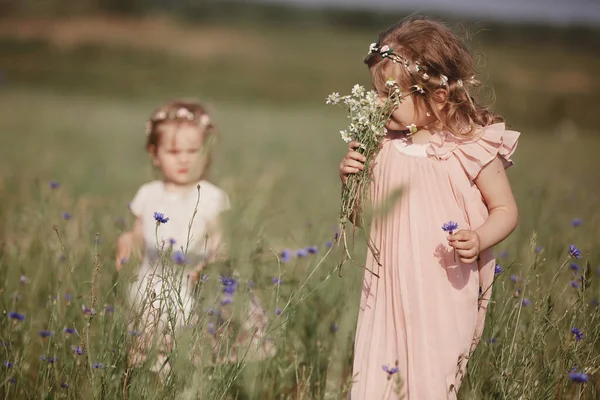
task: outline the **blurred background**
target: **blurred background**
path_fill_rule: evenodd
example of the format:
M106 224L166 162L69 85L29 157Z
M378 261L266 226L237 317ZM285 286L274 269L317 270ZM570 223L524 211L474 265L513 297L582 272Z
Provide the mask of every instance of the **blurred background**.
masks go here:
M366 0L273 0L269 1L151 0L0 0L0 243L13 286L19 285L19 274L40 278L30 293L41 293L25 309L35 309L50 292L40 270L57 263L65 250L55 237L53 226L67 233L66 245L76 265L82 265L79 293L85 297L96 245L104 271L113 272L114 240L132 222L127 206L140 185L157 177L145 152L145 122L158 105L174 98L197 98L208 107L219 130L220 143L210 179L227 190L240 213L240 225L250 225L243 240L260 242L273 251L323 244L333 236L338 218L340 187L337 168L346 148L337 133L347 125L344 111L324 104L329 92L348 93L354 84L371 85L363 58L380 31L408 15L422 14L442 19L465 38L477 61L479 78L485 85L478 97L505 117L510 128L523 133L510 176L521 212L519 228L496 251L511 250L505 264L517 265L539 244L554 262L564 255L565 240L579 243L591 256L592 267L599 264L593 250L600 246L600 163L600 127L600 3L595 0ZM334 368L348 374L362 270L349 265L342 280L334 276L322 290L312 294L313 303L301 318L305 327L325 324L320 333L306 328L306 343L313 343L335 324L341 350ZM50 181L60 183L60 191L47 188ZM584 227L577 231L570 230L574 220Z

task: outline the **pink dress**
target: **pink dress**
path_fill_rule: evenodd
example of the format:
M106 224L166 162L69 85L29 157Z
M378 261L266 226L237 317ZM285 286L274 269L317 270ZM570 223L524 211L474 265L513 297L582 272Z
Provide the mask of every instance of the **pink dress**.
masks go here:
M385 217L373 221L370 235L380 252L380 267L369 252L366 267L378 273L379 278L365 270L355 343L354 382L351 393L351 400L391 399L428 400L455 399L466 369L467 359L482 333L487 303L490 297L495 263L490 250L482 252L478 264L462 264L448 245L442 225L449 221L456 221L460 229L475 229L482 225L488 216L488 211L474 180L482 168L499 155L507 167L512 165L510 157L516 149L519 133L505 129L503 122L485 127L474 139L460 139L449 133L434 134L428 144L413 144L405 138L387 138L376 160L371 194L374 205L382 202L395 188L404 188L401 199ZM398 390L398 377L403 385Z

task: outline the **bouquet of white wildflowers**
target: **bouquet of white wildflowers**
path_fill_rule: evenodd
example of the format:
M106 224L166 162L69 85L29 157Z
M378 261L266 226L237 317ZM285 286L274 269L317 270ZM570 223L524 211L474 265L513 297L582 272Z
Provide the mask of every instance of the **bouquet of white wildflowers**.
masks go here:
M381 99L375 91L371 90L367 91L363 86L355 85L352 90L350 95L342 96L338 93L332 93L327 98L326 104L340 105L348 111L348 117L350 123L347 129L340 131L342 139L347 143L355 141L361 144L357 150L366 157L365 168L358 173L349 175L342 192L340 214L340 231L336 241L344 244L343 258L340 264L340 274L341 266L347 259L351 259L348 249L346 231L348 221L355 225L363 226L361 207L368 199L368 191L372 177L372 162L378 154L383 140L387 132L385 126L391 114L399 104L402 94L395 81L391 77L385 84L390 89L386 100ZM379 252L367 236L367 243L370 250L379 264Z

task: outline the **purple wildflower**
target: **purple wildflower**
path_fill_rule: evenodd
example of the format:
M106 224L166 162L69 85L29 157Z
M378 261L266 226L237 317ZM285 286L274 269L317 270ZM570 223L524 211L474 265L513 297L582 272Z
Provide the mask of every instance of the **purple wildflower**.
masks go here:
M513 275L510 276L510 280L515 283L517 282L519 278L518 276L513 274Z
M317 254L318 252L318 247L316 246L309 246L311 247L307 247L306 250L309 254Z
M498 264L496 264L495 269L495 274L499 274L503 272L503 271L502 267Z
M108 314L113 313L114 311L114 307L111 305L107 305L105 308L105 313Z
M65 300L68 302L70 302L72 298L71 294L67 293L65 295Z
M576 272L577 272L581 270L581 267L576 263L570 263L570 269Z
M452 235L457 228L458 228L458 224L457 223L453 221L451 221L444 223L442 226L442 230Z
M574 326L571 330L571 333L576 336L575 337L576 341L579 341L583 339L584 335L579 328L575 327Z
M178 250L178 251L175 252L172 257L175 264L180 265L184 265L186 261L185 254L184 256L183 252Z
M64 332L68 334L75 334L77 333L76 329L67 327L65 329L64 327Z
M570 245L569 250L569 255L574 258L576 259L580 259L581 257L581 251L574 245Z
M3 364L6 368L12 368L14 364L12 361L4 361Z
M157 224L158 225L166 223L169 221L169 218L165 217L163 213L155 212L154 213L154 218Z
M71 350L79 355L83 355L85 352L85 350L80 346L71 345Z
M282 263L284 263L288 262L291 258L291 251L288 249L284 249L280 254L280 258Z
M504 250L496 256L498 257L496 258L506 258L504 259L508 258L509 254L510 253L506 250Z
M589 378L587 374L574 371L570 371L572 372L569 372L569 379L574 382L579 383L584 383L588 382Z
M43 338L45 338L50 337L54 335L54 332L45 330L43 330L39 332L39 335Z
M535 250L535 252L539 254L540 253L545 249L541 246L537 246Z
M571 279L570 284L573 288L579 289L581 286L582 285L578 282L574 280L572 280Z
M300 258L306 257L308 255L308 251L307 253L306 249L300 249L296 251L296 256Z
M526 306L524 307L531 305L531 301L529 299L525 298L523 298L522 302L521 302L523 306Z
M90 308L84 307L86 306L82 304L82 311L84 315L92 316L96 314L96 312L94 308Z
M67 212L63 212L62 217L63 219L67 221L71 219L72 217L72 215L71 214Z
M99 363L97 362L93 364L93 368L96 369L101 369L105 368L104 364L103 363Z
M339 328L339 325L335 323L331 323L330 328L330 332L334 333L338 332Z
M207 274L203 274L203 276L202 276L200 281L203 283L204 283L208 280L208 276Z
M49 183L49 187L52 189L56 189L60 187L60 183L56 181L50 181Z
M69 387L69 386L66 382L62 382L64 383L61 383L61 388L66 389L70 388Z
M486 338L485 341L485 342L489 344L493 344L497 342L497 339L494 337L490 338Z
M275 311L275 313L277 316L281 315L282 311L282 310L281 308L277 308Z
M327 248L331 248L333 245L332 241L327 241L325 244L325 245Z
M238 285L238 283L236 279L232 277L226 277L222 276L221 278L221 282L223 286L223 292L229 295L231 295L235 293L237 289Z
M215 326L213 322L209 322L208 324L208 328L207 329L209 334L213 334L214 335L216 333Z
M9 312L8 315L11 319L15 319L21 321L25 320L25 315L20 313L14 312Z
M221 300L221 304L224 306L232 303L233 301L231 297L230 296L226 296Z
M283 281L280 279L276 277L273 277L272 279L272 283L276 285L280 285L283 284Z
M571 225L576 228L581 226L583 222L581 218L576 218L572 220Z
M399 370L397 366L393 367L391 367L387 365L383 365L382 368L389 376L391 376L399 372Z
M169 243L172 247L176 242L174 238L170 238L169 241Z
M590 301L590 305L592 305L596 307L600 306L600 300L596 297L595 297Z

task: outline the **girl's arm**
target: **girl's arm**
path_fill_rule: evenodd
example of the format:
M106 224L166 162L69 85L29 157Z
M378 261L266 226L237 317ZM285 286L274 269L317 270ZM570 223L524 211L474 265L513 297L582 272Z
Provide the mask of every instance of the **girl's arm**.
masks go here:
M483 197L489 211L489 216L482 226L474 231L462 230L448 237L450 246L454 247L462 262L467 263L472 263L476 261L479 253L492 247L505 239L515 229L518 219L518 210L506 172L503 161L498 157L483 168L475 180L475 182Z
M119 236L117 243L116 262L117 271L121 269L125 263L131 256L132 251L139 258L144 245L142 227L142 222L140 218L136 218L132 230L125 232Z
M222 224L221 218L218 217L207 225L207 238L206 249L208 256L204 262L196 266L193 272L190 274L192 282L197 282L199 279L200 273L204 267L208 264L225 259L226 248L223 241Z

